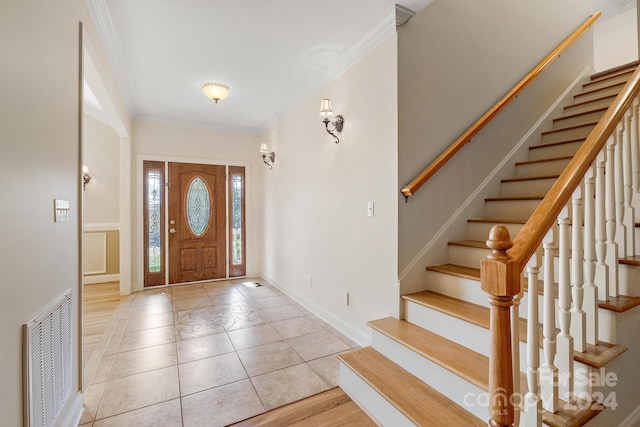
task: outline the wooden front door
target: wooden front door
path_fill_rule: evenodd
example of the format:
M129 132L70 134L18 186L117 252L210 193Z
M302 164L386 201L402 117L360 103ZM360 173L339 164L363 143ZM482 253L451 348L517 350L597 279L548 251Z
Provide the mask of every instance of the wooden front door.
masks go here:
M225 166L175 163L170 162L168 170L169 198L169 284L226 278L226 197Z

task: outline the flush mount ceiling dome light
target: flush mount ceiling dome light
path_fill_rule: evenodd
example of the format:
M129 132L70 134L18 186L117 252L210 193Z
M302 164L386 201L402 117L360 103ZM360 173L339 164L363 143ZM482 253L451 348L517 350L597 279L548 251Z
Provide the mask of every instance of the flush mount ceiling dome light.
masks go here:
M230 90L229 86L221 83L215 82L207 82L203 84L202 88L205 95L217 103L221 100L225 99L228 95Z

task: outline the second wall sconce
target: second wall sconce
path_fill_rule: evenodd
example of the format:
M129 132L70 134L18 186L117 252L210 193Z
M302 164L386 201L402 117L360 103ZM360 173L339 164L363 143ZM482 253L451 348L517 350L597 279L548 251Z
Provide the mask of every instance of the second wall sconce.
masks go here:
M275 160L275 152L269 151L268 144L266 143L262 143L260 149L260 153L262 153L262 158L264 163L268 166L270 170L272 169L272 165Z
M85 165L84 164L82 168L83 176L82 174L83 184L83 190L87 189L86 188L86 184L87 184L91 181L92 177L90 176L88 172L89 172L88 167Z
M323 122L328 133L334 137L336 145L339 141L339 137L335 134L341 132L343 128L344 120L343 115L336 115L333 120L330 120L329 117L334 115L331 106L331 99L322 99L321 104L321 109L319 114L324 117ZM333 127L330 130L330 125Z

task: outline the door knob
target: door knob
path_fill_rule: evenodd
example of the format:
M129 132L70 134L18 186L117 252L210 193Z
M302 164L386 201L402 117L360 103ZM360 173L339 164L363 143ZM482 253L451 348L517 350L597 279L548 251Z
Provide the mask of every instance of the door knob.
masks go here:
M175 228L170 228L169 231L171 233L175 233L176 232Z
M175 224L175 220L170 220L170 224L173 225Z

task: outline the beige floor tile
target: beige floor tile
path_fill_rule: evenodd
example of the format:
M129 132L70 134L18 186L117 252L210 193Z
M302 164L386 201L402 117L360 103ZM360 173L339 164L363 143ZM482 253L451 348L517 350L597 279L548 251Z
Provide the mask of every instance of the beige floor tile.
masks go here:
M228 335L235 349L238 350L271 343L283 340L282 336L270 325L260 325L257 326L228 332Z
M112 334L116 334L115 335L124 333L126 326L128 322L128 319L121 319L116 322L116 323L113 329Z
M259 309L264 309L268 308L281 306L290 304L284 297L280 296L272 296L270 297L260 298L251 300L252 305Z
M238 290L236 289L234 285L228 284L220 285L215 286L211 285L205 285L203 286L208 296L224 295L231 294L240 294Z
M248 378L245 370L236 353L234 352L208 358L179 365L180 385L181 395L184 396L208 389L217 387Z
M248 301L240 292L235 291L221 294L216 294L209 297L211 304L215 307L238 303L248 303Z
M294 351L288 343L282 341L238 351L238 354L249 376L251 377L259 375L295 365L303 362L299 355Z
M178 371L176 366L170 367L107 381L96 419L100 419L174 399L179 397Z
M259 311L262 318L271 323L277 322L283 320L299 317L306 315L295 305L285 305L283 306L268 308Z
M166 289L162 289L137 292L133 301L133 307L137 306L151 304L157 304L162 303L171 302L171 298L170 291Z
M169 401L150 406L122 414L100 420L94 423L94 427L104 427L143 426L182 427L182 416L180 399L175 399Z
M329 355L345 351L349 349L347 345L328 331L323 331L315 333L293 338L287 340L289 343L304 360L308 361Z
M177 347L178 363L185 363L218 355L235 351L232 344L226 333L220 333L177 342Z
M132 307L129 318L165 313L169 313L173 311L173 307L171 302L164 302L160 303L141 305Z
M274 289L267 287L250 288L240 285L242 286L238 286L238 290L247 298L253 300L253 299L269 297L278 296L282 293Z
M117 354L112 354L110 355L103 355L97 368L91 380L91 384L99 383L107 381L114 361Z
M310 367L304 364L294 366L251 378L251 380L255 387L266 409L270 410L281 406L324 391L330 388Z
M174 324L174 317L172 312L168 312L166 313L162 313L137 317L129 319L124 332L132 332L166 326L170 326Z
M111 336L109 342L105 348L103 355L109 355L116 354L118 351L122 340L123 334L116 334Z
M322 378L328 386L332 388L338 386L339 376L339 362L336 355L331 355L322 358L309 361L308 364L314 372Z
M356 348L360 346L357 343L346 336L339 331L331 328L330 332L336 337L345 343L350 348Z
M208 307L180 312L176 323L176 327L180 334L181 339L185 339L253 326L264 323L254 308L245 302L216 307Z
M80 420L80 424L90 423L94 421L97 412L101 401L106 384L104 381L103 383L99 383L89 386L84 395L83 412Z
M141 331L126 333L122 336L122 340L120 344L119 351L120 352L128 351L158 345L170 343L175 341L175 330L173 326L167 326L169 327L164 327L149 329Z
M172 296L173 302L190 299L194 299L208 296L204 288L200 287L191 288L187 286L183 286L181 287L172 289Z
M213 305L209 297L205 295L204 297L195 298L191 299L178 300L173 303L173 310L176 312L180 312L193 309L200 308L209 307Z
M92 423L88 423L84 424L81 424L77 427L93 427L94 424Z
M276 322L271 324L280 334L284 338L291 338L316 332L319 332L324 330L320 324L314 320L314 318L310 316L306 316L302 317L294 318Z
M169 343L125 352L121 352L116 355L109 377L111 379L127 376L170 366L177 364L176 347L175 343Z
M221 427L259 414L264 412L264 408L254 388L249 380L245 380L187 396L182 398L183 422L185 427Z
M314 315L312 316L308 316L312 319L317 323L324 329L330 330L328 329L333 329L333 327L328 323L318 317Z

